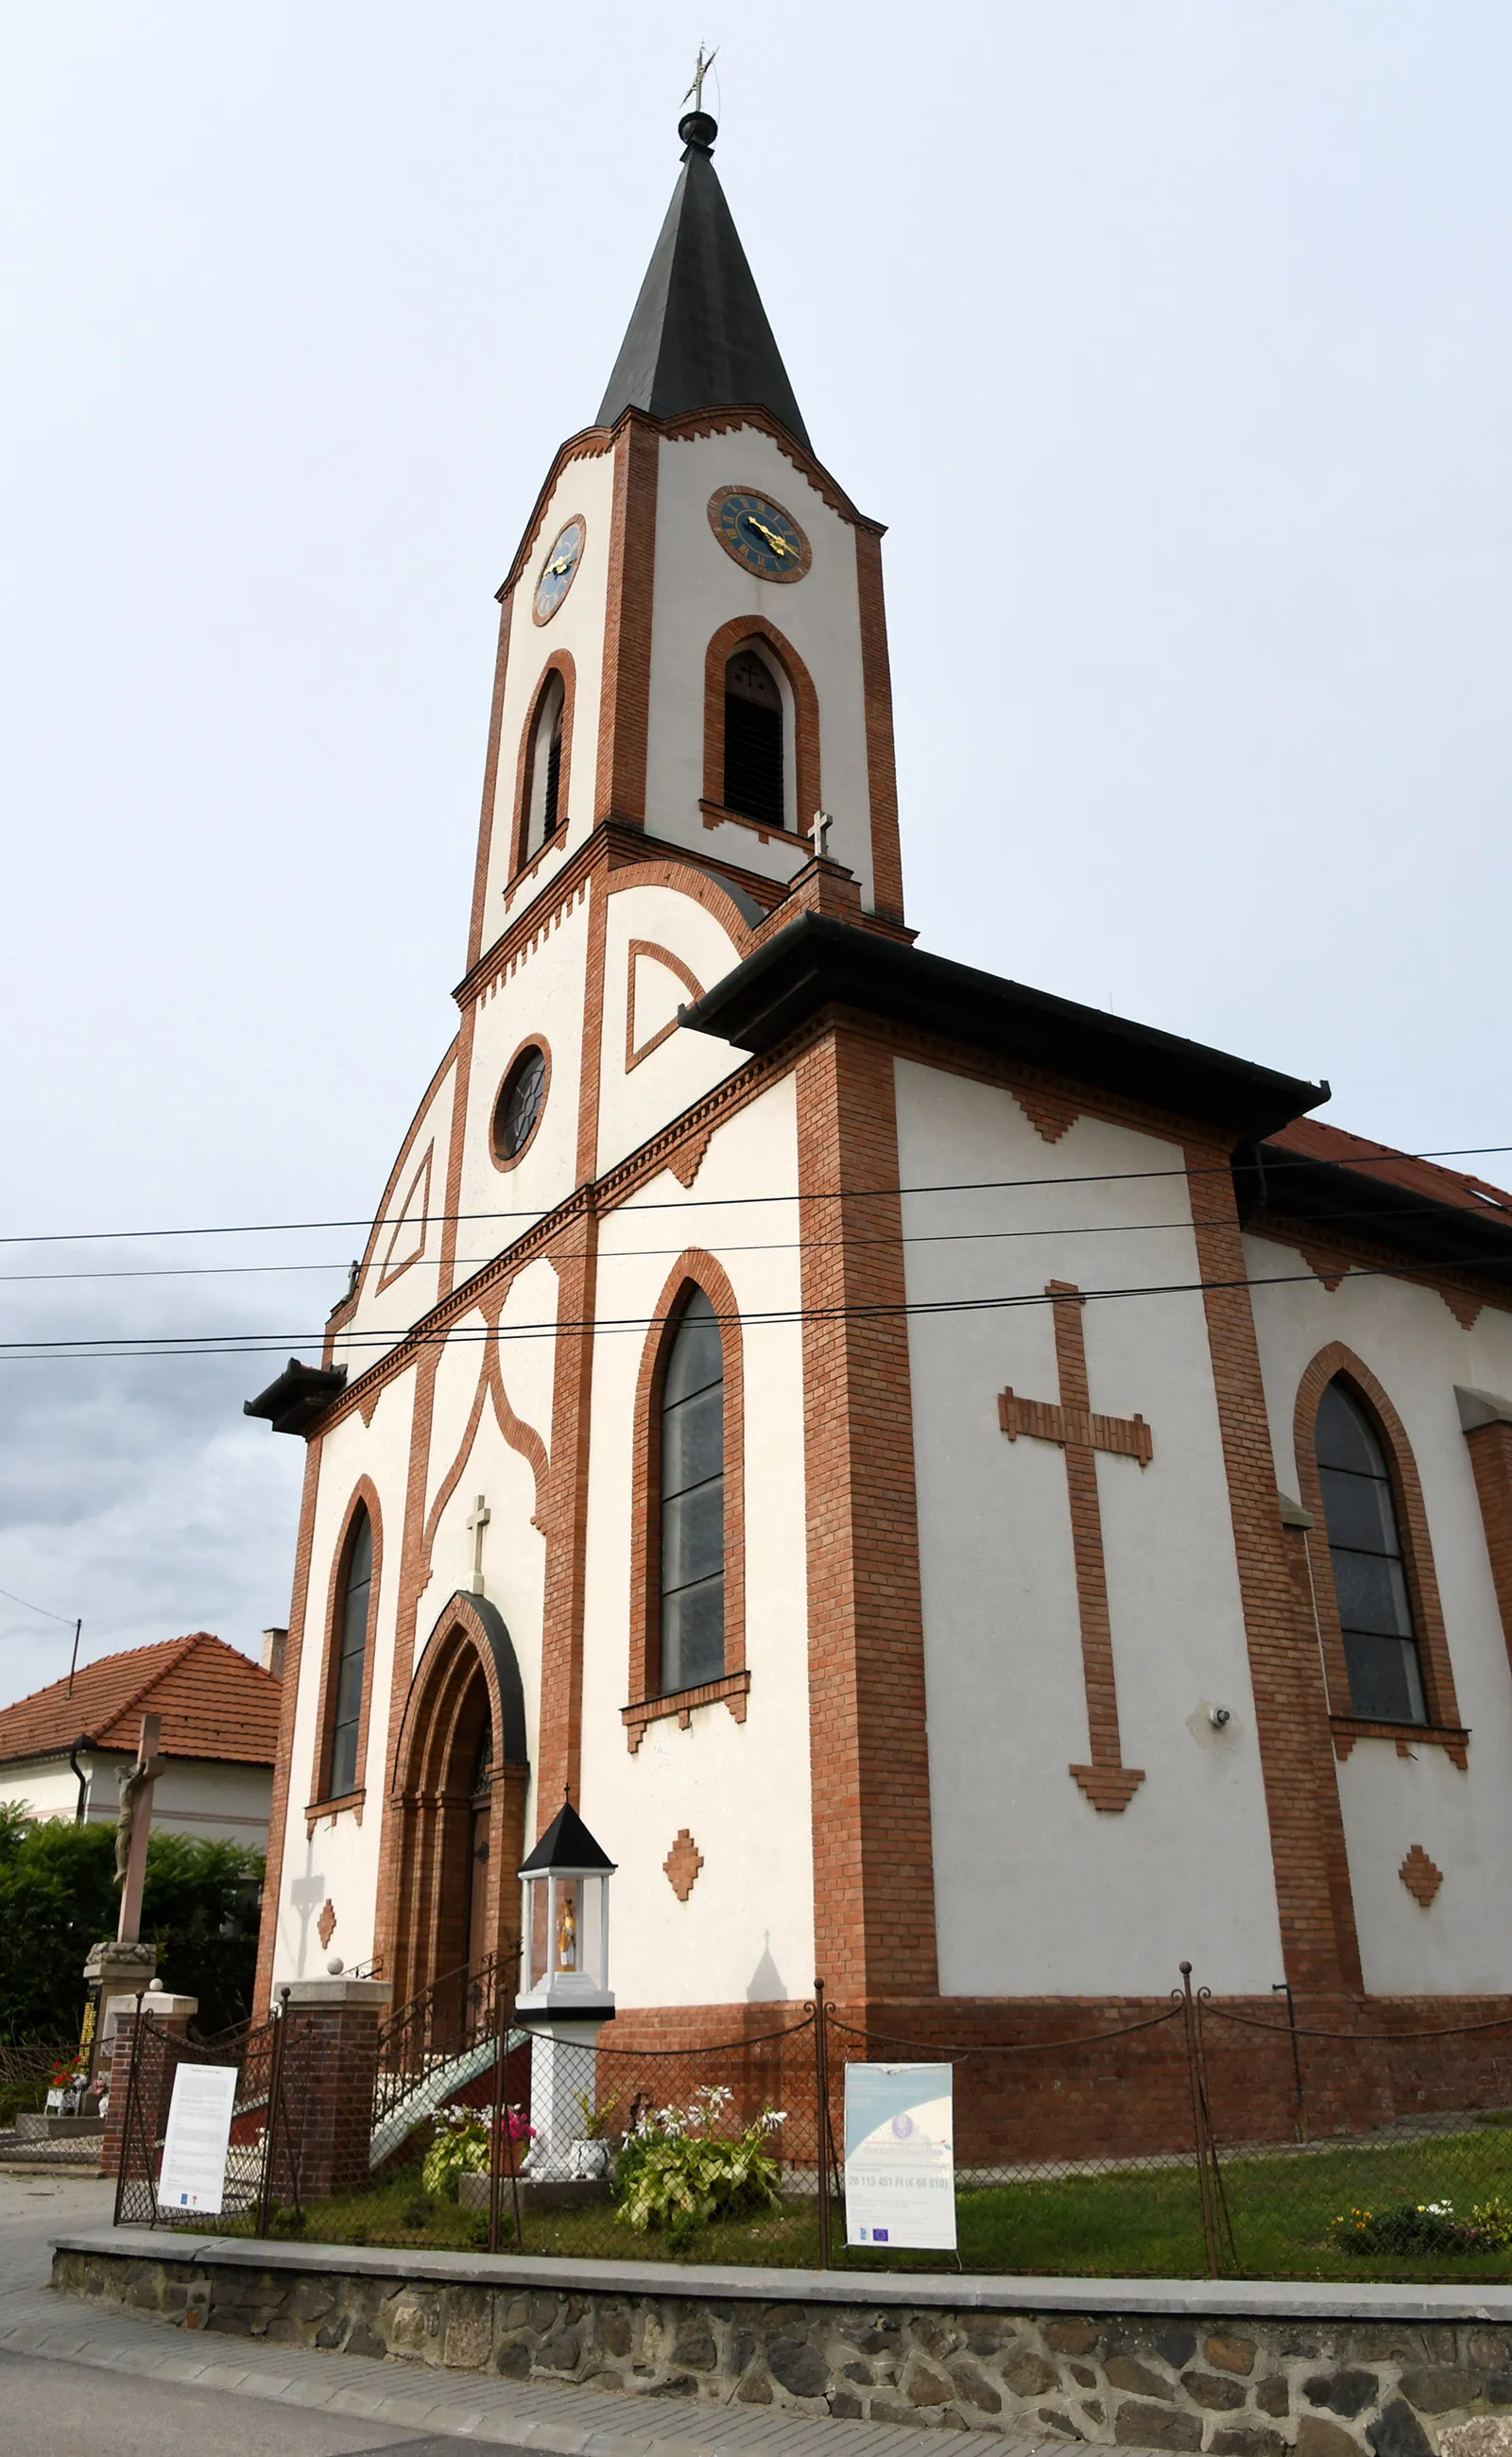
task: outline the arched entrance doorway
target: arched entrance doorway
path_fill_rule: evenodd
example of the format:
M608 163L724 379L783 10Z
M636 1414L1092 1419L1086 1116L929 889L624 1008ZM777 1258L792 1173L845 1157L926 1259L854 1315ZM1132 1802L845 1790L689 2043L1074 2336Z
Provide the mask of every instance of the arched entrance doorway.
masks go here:
M448 1602L424 1649L404 1713L396 1762L389 1964L397 2005L464 1966L479 1967L495 1953L513 1954L519 1928L518 1869L525 1854L525 1812L528 1777L522 1686L512 1643L500 1613L482 1597L459 1591Z

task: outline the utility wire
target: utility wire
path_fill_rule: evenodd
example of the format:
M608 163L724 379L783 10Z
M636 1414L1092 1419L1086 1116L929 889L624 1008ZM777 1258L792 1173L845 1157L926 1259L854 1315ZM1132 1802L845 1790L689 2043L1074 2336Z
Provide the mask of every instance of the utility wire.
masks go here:
M20 1598L10 1591L0 1588L0 1596L21 1608L71 1627L74 1625L74 1616L61 1616Z
M281 1352L304 1340L321 1340L324 1330L299 1332L121 1335L102 1333L89 1339L0 1341L0 1362L84 1358L102 1361L206 1356L253 1356ZM582 1334L601 1335L650 1331L655 1316L639 1314L471 1329L463 1321L427 1330L338 1333L338 1348L348 1354L369 1349L381 1354L447 1344L470 1345L496 1337L503 1342ZM825 1321L926 1318L1042 1307L1060 1301L1048 1293L1027 1291L995 1296L903 1301L867 1306L756 1309L726 1316L743 1330ZM1316 1274L1309 1269L1300 1271L1078 1290L1087 1302L1104 1302L1275 1286L1315 1284ZM1408 1265L1349 1268L1345 1279L1414 1278L1422 1267Z
M1230 1162L1202 1168L1177 1167L952 1182L911 1187L896 1186L712 1197L688 1196L645 1205L629 1198L621 1208L641 1212L737 1207L773 1202L860 1200L1038 1187L1137 1182L1230 1174ZM0 1235L0 1247L321 1231L343 1228L372 1229L372 1215L349 1218L67 1232L34 1232ZM1512 1151L1512 1145L1404 1153L1387 1149L1372 1154L1328 1156L1288 1153L1286 1167L1379 1167L1383 1162L1493 1156ZM443 1223L509 1219L539 1220L557 1205L524 1209L429 1214L430 1220Z

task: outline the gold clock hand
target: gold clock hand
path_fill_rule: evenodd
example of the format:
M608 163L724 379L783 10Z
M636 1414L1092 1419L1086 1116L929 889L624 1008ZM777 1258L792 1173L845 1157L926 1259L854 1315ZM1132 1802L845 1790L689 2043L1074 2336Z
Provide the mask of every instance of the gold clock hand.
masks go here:
M560 575L566 573L570 568L570 559L566 557L561 557L547 567L548 573L553 575Z
M780 557L790 555L795 551L781 536L748 513L746 517L750 526L767 541L773 551Z

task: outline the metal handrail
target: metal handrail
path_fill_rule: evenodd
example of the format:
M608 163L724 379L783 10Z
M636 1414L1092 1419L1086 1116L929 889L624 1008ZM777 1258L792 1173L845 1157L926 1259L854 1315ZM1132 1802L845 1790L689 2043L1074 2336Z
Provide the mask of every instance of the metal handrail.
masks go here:
M500 1957L492 1953L478 1964L465 1964L442 1975L399 2008L380 2026L374 2101L375 2131L433 2075L465 2059L493 2036L497 2016Z

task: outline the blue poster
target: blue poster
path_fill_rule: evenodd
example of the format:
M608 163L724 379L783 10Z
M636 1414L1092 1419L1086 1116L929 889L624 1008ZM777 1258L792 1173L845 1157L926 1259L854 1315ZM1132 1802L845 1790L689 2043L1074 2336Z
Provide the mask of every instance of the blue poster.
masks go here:
M957 2243L953 2144L953 2071L949 2064L851 2062L845 2066L844 2140L847 2242L955 2251Z

